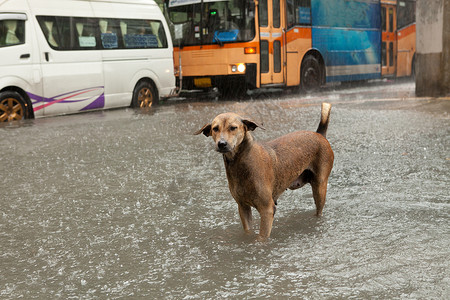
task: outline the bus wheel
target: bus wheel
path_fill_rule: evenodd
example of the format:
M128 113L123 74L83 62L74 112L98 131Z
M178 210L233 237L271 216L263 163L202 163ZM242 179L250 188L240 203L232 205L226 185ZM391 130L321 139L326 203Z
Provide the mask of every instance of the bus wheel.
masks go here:
M141 82L137 84L134 90L133 95L132 102L131 106L135 108L147 108L157 104L159 99L154 87L150 82L145 81L141 81Z
M26 103L22 96L18 93L13 91L8 91L0 93L0 122L8 122L28 118L28 113Z
M305 91L311 91L316 89L320 87L322 83L322 73L320 64L316 58L312 55L308 55L303 61L301 65L301 88Z
M415 54L414 54L411 65L411 72L410 76L414 81L416 77L416 67L415 58Z

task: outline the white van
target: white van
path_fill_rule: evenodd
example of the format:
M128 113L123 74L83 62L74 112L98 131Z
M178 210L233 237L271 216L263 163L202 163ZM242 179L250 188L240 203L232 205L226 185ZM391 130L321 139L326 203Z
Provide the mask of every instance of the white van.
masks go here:
M153 0L0 0L0 121L6 121L126 106L139 107L150 106L158 101L160 97L169 97L175 90L172 42L168 27L160 9Z

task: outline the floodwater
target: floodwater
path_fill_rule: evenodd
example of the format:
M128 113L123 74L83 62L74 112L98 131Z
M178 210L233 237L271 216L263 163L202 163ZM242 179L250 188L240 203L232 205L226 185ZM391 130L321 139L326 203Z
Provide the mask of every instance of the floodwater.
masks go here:
M0 262L0 299L117 299L121 298L172 299L268 298L275 299L450 299L450 175L450 100L414 99L414 87L411 83L354 90L331 91L312 96L290 94L254 100L215 102L190 100L163 105L146 112L125 109L51 118L1 125ZM335 165L330 177L324 216L316 219L310 186L286 192L279 199L271 238L266 243L256 242L259 217L255 210L255 234L245 235L241 227L236 204L229 193L222 158L215 152L210 138L191 135L220 112L234 111L248 115L263 123L266 130L255 130L256 140L267 140L297 129L315 130L320 116L321 99L334 103L327 137L335 151Z

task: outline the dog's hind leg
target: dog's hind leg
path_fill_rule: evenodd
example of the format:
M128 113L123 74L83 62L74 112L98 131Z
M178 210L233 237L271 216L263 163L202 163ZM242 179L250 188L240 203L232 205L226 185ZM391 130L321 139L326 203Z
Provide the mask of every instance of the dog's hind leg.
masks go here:
M313 197L315 202L316 208L316 216L321 216L325 204L327 189L327 180L323 180L319 181L314 180L311 183L313 193Z
M240 217L244 230L244 231L248 233L252 228L252 215L251 208L250 206L238 204L239 208L239 213Z

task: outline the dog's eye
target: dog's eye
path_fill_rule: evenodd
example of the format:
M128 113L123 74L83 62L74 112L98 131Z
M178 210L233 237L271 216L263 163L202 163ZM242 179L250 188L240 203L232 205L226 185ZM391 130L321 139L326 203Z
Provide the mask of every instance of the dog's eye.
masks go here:
M230 128L230 131L233 131L237 129L237 127L235 126L230 126L229 130Z
M214 127L213 126L213 131L216 132L220 131L219 130L218 126Z

